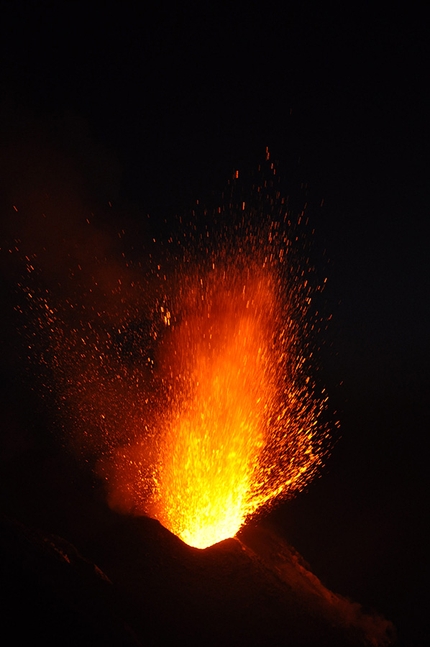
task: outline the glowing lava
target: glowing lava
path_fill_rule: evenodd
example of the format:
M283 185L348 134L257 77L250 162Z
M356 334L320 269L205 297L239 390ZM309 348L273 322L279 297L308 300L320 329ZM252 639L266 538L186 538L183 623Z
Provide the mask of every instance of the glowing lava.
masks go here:
M218 269L214 263L206 274L185 278L177 300L181 307L181 318L170 334L163 353L163 371L170 395L170 408L161 437L156 490L150 511L162 524L192 546L203 548L236 534L247 517L284 490L291 492L299 488L313 473L318 460L314 445L315 408L309 405L310 394L300 389L298 347L291 315L294 307L282 295L280 276L264 260L260 265L249 258L246 269L229 261ZM290 321L289 335L283 328Z
M250 491L258 469L259 457L266 438L266 419L273 396L273 379L270 368L270 347L273 334L273 290L268 279L256 276L236 277L232 268L233 279L214 271L206 280L206 284L185 297L189 302L186 315L169 341L168 369L180 393L172 397L172 411L162 440L157 492L154 513L161 523L189 544L202 548L235 535L244 521L250 509Z
M187 543L200 549L235 535L247 519L279 498L289 497L304 487L321 467L326 430L319 419L327 401L323 391L318 394L310 376L308 334L315 323L309 313L312 296L310 281L311 269L297 260L294 249L298 239L282 198L265 183L256 188L256 206L248 209L242 200L219 209L210 216L216 231L203 228L166 255L165 267L158 263L145 272L129 263L118 279L118 260L84 258L80 241L68 243L70 263L61 284L55 271L56 288L24 288L37 322L28 347L32 348L38 335L45 340L38 359L48 367L45 375L72 445L105 481L110 506L124 513L151 515ZM27 260L32 275L37 254Z

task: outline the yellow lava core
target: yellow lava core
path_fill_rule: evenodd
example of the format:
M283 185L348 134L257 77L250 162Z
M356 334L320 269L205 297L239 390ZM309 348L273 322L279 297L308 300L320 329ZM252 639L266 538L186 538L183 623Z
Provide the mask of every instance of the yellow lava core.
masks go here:
M178 370L187 372L187 396L177 402L162 444L156 514L161 523L192 546L203 548L235 535L245 520L249 505L248 498L251 483L265 438L264 416L271 396L269 372L267 368L268 350L268 320L271 314L270 299L270 286L251 280L251 286L242 286L241 290L229 289L222 283L197 312L181 323L173 343L180 349Z

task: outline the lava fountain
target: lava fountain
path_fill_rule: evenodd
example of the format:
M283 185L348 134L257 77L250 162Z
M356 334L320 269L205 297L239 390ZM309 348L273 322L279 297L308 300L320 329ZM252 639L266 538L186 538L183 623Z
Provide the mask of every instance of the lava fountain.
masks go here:
M49 390L56 394L57 403L73 445L88 462L90 456L98 475L104 479L111 507L125 513L150 515L191 546L203 548L235 535L246 520L279 499L291 497L313 478L321 466L327 432L320 418L326 402L324 391L318 393L310 374L311 347L308 338L316 320L310 316L312 269L296 259L298 236L282 198L264 183L255 190L258 198L252 209L243 201L227 204L210 215L211 226L195 227L186 242L180 242L143 282L130 263L125 271L105 259L94 262L82 257L82 245L76 245L75 271L68 270L58 296L48 289L25 289L38 323L32 339L45 332L46 347L40 354L52 375Z
M274 376L270 366L270 346L273 335L274 297L270 277L250 271L243 277L231 268L227 271L214 271L200 283L200 290L187 287L183 297L186 304L186 315L168 341L166 362L172 384L171 414L167 419L165 432L162 436L157 494L154 504L154 514L161 523L189 544L202 548L236 534L253 505L250 493L257 479L259 460L267 435L266 422L274 392Z
M169 397L169 413L165 418L160 438L156 488L151 505L151 513L166 527L192 546L203 548L235 535L248 517L275 498L301 488L314 474L320 460L315 437L319 407L313 400L301 371L304 361L299 349L298 326L294 322L295 303L289 294L284 294L278 263L263 257L260 263L247 252L219 263L213 262L209 271L185 277L178 293L180 318L176 324L169 312L171 331L162 350L161 369Z

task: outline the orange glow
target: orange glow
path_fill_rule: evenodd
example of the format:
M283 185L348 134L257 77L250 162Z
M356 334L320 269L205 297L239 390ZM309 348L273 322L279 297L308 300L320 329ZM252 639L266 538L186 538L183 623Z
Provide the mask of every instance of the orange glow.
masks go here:
M190 312L174 332L169 344L169 367L174 382L177 376L185 383L172 403L172 409L161 445L157 495L154 506L154 514L162 524L189 544L201 548L235 535L246 518L250 505L249 494L265 439L265 416L273 394L269 365L273 298L270 282L249 277L244 284L225 278L217 283L216 273L209 281L206 298L200 301L196 291Z
M298 236L280 194L267 181L253 188L254 193L215 209L209 218L214 230L189 228L172 252L147 255L147 269L106 256L102 240L84 250L80 239L63 238L70 244L60 281L55 247L44 267L55 266L53 287L23 286L36 326L29 330L29 347L43 367L44 388L53 402L70 445L104 479L109 505L122 513L152 516L187 543L200 549L235 535L248 518L303 489L321 468L326 428L319 422L326 403L324 392L318 393L310 375L308 338L316 322L310 315L312 270L296 256ZM41 281L42 274L35 270L37 255L27 257L27 275ZM269 161L271 177L276 174Z

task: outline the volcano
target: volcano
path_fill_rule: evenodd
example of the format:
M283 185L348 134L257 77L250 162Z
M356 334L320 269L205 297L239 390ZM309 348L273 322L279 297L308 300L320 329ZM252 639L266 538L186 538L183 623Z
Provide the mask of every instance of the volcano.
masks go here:
M84 558L73 545L57 536L35 531L5 518L1 521L2 589L7 592L5 618L13 633L27 639L43 639L45 645L174 645L260 645L353 647L363 645L386 646L395 644L394 629L390 622L379 616L365 613L359 605L329 591L311 571L298 553L282 539L263 527L248 527L236 538L225 540L205 550L189 547L151 518L112 516L107 527L83 547Z
M320 324L316 298L324 286L314 282L312 264L304 258L299 234L304 211L294 221L275 182L276 169L266 154L268 180L255 184L250 202L235 198L237 171L229 195L213 213L200 213L201 230L183 227L184 240L146 247L137 264L116 253L79 209L63 214L64 199L43 198L43 209L31 200L22 219L23 242L15 245L24 276L18 280L22 304L18 307L29 381L53 415L49 427L56 431L56 441L80 462L79 473L68 479L62 470L41 421L29 470L17 447L13 471L20 505L13 507L9 480L4 481L6 511L21 510L25 527L6 520L2 523L3 589L9 592L5 618L27 617L20 630L28 639L41 638L45 644L162 645L182 643L187 645L384 646L394 643L392 623L327 590L295 550L274 534L252 524L273 502L295 496L318 474L325 458L329 429L323 419L328 395L313 377L313 336ZM72 519L84 526L86 501L79 501L72 484L80 484L86 469L98 483L91 488L103 488L102 523L94 522L80 534ZM33 419L32 399L19 398L19 402ZM42 237L39 242L26 232L25 222ZM30 525L44 528L43 533L30 530ZM66 484L67 494L59 492L59 484Z

